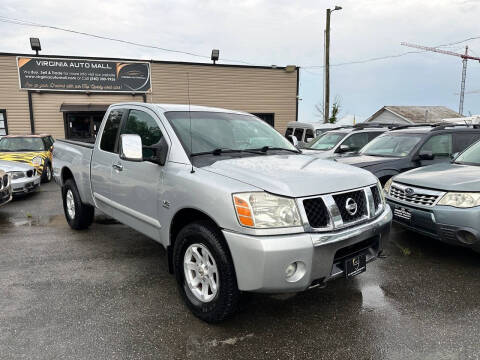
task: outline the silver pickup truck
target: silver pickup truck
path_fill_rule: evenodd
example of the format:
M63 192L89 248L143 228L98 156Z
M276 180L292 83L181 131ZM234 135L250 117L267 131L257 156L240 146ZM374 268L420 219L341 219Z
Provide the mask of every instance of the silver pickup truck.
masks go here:
M92 223L95 208L161 243L167 250L169 269L176 277L181 295L195 315L208 322L220 321L235 312L241 292L297 292L325 284L329 280L343 276L350 277L365 271L367 264L378 256L388 238L392 215L377 179L369 172L350 166L303 155L280 134L263 121L247 113L199 106L132 103L123 103L110 106L101 125L95 144L56 140L53 156L54 178L61 187L66 220L73 229L85 229Z

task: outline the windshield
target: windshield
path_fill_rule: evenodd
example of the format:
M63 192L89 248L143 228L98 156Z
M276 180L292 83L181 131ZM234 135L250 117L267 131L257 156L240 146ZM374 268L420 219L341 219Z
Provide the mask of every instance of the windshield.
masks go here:
M406 157L420 141L423 136L418 134L386 134L388 135L383 135L376 138L362 148L359 154L376 156L395 157Z
M346 133L337 133L327 132L322 135L307 145L306 144L305 149L320 150L325 150L323 151L329 150L335 147L346 135Z
M192 154L211 152L217 149L226 149L241 150L256 149L265 147L286 149L290 151L297 151L297 149L279 133L265 122L253 116L240 114L196 111L192 112L179 112L165 112L166 117L172 125L177 135L180 139L187 153Z
M467 149L455 159L455 163L476 165L480 165L480 141L478 141Z
M10 138L4 138L0 139L0 152L5 152L26 151L45 151L44 144L41 138L31 137L14 137Z

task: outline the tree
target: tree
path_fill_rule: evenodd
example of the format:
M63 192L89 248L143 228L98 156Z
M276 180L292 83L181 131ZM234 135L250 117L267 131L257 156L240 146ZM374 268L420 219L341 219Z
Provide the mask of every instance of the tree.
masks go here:
M335 123L339 120L342 107L341 104L341 97L337 95L335 98L330 112L329 123ZM315 116L324 119L324 104L323 99L321 102L315 105Z

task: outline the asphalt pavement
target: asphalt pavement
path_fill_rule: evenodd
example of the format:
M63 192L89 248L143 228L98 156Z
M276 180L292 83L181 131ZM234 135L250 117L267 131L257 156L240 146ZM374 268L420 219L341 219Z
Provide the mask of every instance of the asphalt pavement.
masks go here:
M330 282L327 287L289 295L272 295L250 294L244 296L240 312L233 318L221 324L209 325L195 318L182 302L173 276L168 273L165 252L161 245L125 226L100 215L89 230L80 232L71 231L64 219L59 189L52 182L30 196L15 201L0 209L0 359L357 359L480 359L480 255L465 249L448 246L394 226L386 257L368 265L367 272L349 280L343 279Z

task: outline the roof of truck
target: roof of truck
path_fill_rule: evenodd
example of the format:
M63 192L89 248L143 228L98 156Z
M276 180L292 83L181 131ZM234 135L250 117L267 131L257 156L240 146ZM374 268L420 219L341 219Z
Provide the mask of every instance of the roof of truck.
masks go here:
M126 102L124 103L116 103L111 106L126 106L130 105L141 106L153 109L157 108L164 112L173 111L199 111L220 112L224 112L242 114L249 114L242 111L213 107L203 106L198 105L178 104L167 104L155 103L133 102Z

